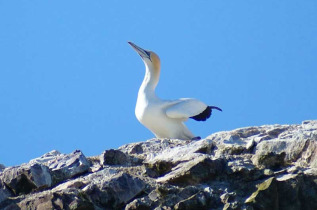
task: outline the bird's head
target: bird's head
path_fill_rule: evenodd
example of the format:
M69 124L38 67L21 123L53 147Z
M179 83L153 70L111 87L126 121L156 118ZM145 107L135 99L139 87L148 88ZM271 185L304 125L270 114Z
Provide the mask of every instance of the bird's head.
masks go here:
M153 67L154 69L159 71L160 69L160 60L157 54L151 51L147 50L145 50L131 42L128 42L133 48L141 57L145 64L146 65L149 67Z

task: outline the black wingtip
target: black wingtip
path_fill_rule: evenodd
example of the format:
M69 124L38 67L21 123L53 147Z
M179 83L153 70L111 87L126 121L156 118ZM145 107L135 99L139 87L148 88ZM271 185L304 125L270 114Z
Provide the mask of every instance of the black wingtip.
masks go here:
M214 106L208 106L203 112L195 116L189 117L197 121L205 121L210 117L212 113L212 109L216 109L217 110L222 111L222 109L218 107Z
M222 111L222 109L218 107L214 106L208 106L212 109L215 109L221 111Z
M197 115L190 117L191 118L197 121L205 121L211 116L212 108L208 106L204 111Z

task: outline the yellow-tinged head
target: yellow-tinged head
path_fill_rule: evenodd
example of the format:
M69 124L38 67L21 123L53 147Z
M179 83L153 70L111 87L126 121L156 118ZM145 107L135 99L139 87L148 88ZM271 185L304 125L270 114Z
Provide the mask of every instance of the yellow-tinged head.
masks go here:
M159 56L155 53L151 51L149 51L150 53L150 59L155 69L160 70L160 60Z
M131 42L128 42L133 48L141 57L147 66L148 64L149 68L151 66L156 70L160 71L160 60L157 54L151 51L145 50Z

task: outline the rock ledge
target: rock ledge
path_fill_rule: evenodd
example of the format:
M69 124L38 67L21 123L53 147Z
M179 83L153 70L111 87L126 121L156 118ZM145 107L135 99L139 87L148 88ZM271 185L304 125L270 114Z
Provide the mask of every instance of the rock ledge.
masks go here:
M234 130L215 133L200 141L186 141L174 139L152 139L145 142L131 143L118 148L104 151L100 156L86 157L81 151L77 150L70 154L62 154L55 150L19 166L11 167L6 167L0 164L0 209L118 209L244 209L248 210L257 209L304 209L317 209L317 121L311 120L298 125L268 125L256 127L247 127Z

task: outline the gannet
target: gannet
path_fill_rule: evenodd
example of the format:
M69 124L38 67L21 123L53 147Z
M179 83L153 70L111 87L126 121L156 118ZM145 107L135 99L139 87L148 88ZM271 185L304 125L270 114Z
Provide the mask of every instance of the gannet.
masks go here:
M151 131L157 138L179 139L184 140L199 140L200 136L195 136L186 126L184 123L189 118L199 121L204 121L210 117L213 109L216 109L222 111L219 107L213 106L209 106L199 100L191 98L183 98L175 100L163 100L156 96L155 89L158 83L160 74L160 60L157 54L152 51L142 49L133 43L132 42L128 42L141 57L145 65L145 76L139 90L135 110L135 114L138 121Z

